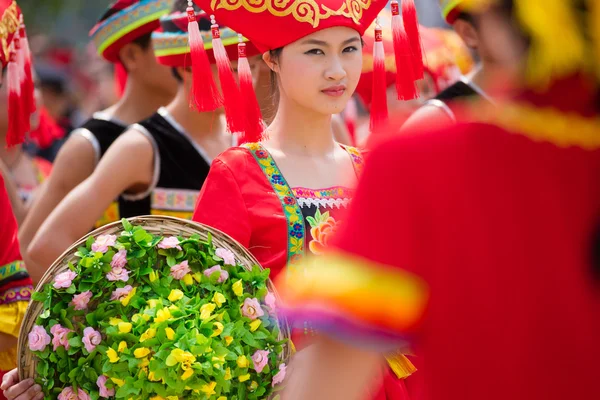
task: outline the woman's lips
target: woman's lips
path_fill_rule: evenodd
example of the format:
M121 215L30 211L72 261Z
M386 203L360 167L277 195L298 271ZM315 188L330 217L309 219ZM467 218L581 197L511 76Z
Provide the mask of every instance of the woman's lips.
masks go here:
M342 85L337 85L339 86L333 86L322 90L322 93L332 97L338 97L342 96L345 92L346 91L346 87Z

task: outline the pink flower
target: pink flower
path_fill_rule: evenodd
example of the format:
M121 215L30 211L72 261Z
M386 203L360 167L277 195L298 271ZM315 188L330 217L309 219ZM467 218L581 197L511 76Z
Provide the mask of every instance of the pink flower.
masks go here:
M259 301L255 298L246 298L242 306L242 314L250 319L255 320L260 317L264 315L264 312L261 307Z
M91 400L91 398L89 394L82 389L80 388L78 388L78 400Z
M188 261L186 260L178 264L177 264L171 267L171 276L176 279L179 280L183 279L183 277L187 274L191 272L191 270L188 265Z
M205 270L204 273L205 276L209 277L214 273L218 271L220 272L219 278L218 279L218 283L221 283L227 280L229 276L228 272L222 269L220 265L217 265Z
M123 268L127 263L127 253L125 249L121 249L115 254L114 254L110 264L112 268Z
M113 235L100 235L92 245L92 251L95 252L107 253L109 247L115 245L116 243L117 236Z
M254 368L255 369L257 373L261 373L267 364L268 362L268 356L270 352L266 350L257 350L252 357Z
M105 385L108 378L106 376L102 375L100 376L99 376L96 383L99 389L99 393L100 397L102 397L106 398L111 397L115 395L115 390L113 389L107 389L106 385Z
M51 343L51 338L43 327L38 325L34 325L31 331L28 336L29 340L29 346L30 350L35 351L44 351L47 345Z
M110 300L112 301L116 300L120 300L127 296L131 291L133 289L131 285L124 286L126 287L116 289L112 294Z
M86 350L90 353L96 348L96 346L100 344L102 339L100 332L96 331L92 327L88 327L84 329L84 336L82 340L85 346Z
M286 366L283 362L279 367L279 372L273 377L272 384L273 387L278 384L282 383L284 381L286 374Z
M53 336L52 341L53 346L53 350L56 351L58 347L63 346L68 351L70 347L67 336L71 331L70 329L63 327L58 323L51 328L51 332Z
M129 272L127 269L120 267L114 267L106 276L106 278L110 281L120 281L127 282L129 278Z
M161 249L170 249L175 248L179 250L183 250L179 244L180 243L178 238L173 236L170 237L166 238L165 238L159 243L157 247Z
M72 300L71 305L73 305L75 310L83 310L87 309L88 304L92 297L93 296L91 291L86 291L74 296Z
M215 254L219 258L223 259L225 265L228 265L235 266L235 258L234 254L230 250L222 248L217 248Z
M69 270L60 274L55 277L54 285L53 285L55 289L68 288L72 285L72 280L76 278L78 274L70 270Z
M62 390L62 391L58 396L58 400L78 400L78 395L74 392L72 387L67 387Z
M270 292L269 291L265 297L265 304L273 311L277 310L276 309L276 298L273 293Z

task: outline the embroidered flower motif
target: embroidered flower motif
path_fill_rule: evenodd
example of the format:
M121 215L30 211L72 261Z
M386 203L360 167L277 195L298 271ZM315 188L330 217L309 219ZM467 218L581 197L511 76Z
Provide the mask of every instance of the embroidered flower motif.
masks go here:
M321 214L318 209L314 217L308 217L307 220L312 228L311 231L312 240L309 244L310 252L316 255L320 255L324 254L325 250L328 245L329 241L334 235L337 230L337 221L332 217L330 217L328 212Z
M183 279L185 275L191 272L191 270L186 259L184 261L171 267L171 276L176 279L179 280Z
M73 305L75 310L83 310L87 309L89 301L90 301L93 296L93 295L91 291L88 291L84 292L74 296L72 300L71 305Z
M283 185L284 183L283 176L279 174L273 174L271 177L271 182L274 184L279 185Z
M170 249L175 248L179 250L182 250L179 240L177 237L171 236L172 237L165 238L159 243L157 247L161 249Z
M268 154L265 150L257 150L255 153L256 157L261 159L265 159L268 158L269 155Z
M290 196L286 196L284 199L284 203L287 205L294 205L296 204L296 200L295 198Z
M29 342L29 346L30 350L35 351L44 351L47 345L51 343L51 338L43 327L38 325L34 325L28 336Z
M105 253L107 252L109 247L115 245L116 243L117 236L115 235L100 235L92 245L92 248L91 248L93 252L98 252Z
M72 285L72 280L76 278L78 274L74 272L69 270L57 275L54 281L54 285L53 285L55 289L68 288Z

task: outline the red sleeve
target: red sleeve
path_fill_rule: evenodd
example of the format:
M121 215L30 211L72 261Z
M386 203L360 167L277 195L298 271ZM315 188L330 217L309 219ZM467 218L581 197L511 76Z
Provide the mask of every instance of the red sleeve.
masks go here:
M320 330L339 332L405 338L417 329L428 301L428 289L422 274L420 256L424 240L419 231L422 214L419 208L419 172L414 170L420 163L413 159L418 154L403 149L396 140L373 151L366 160L366 167L347 218L333 248L328 255L311 259L299 275L287 275L280 284L286 304L292 318L309 318Z
M13 262L21 259L18 241L18 230L16 220L13 214L11 205L4 184L4 180L0 174L0 267L4 266Z
M251 229L247 208L237 181L232 171L221 157L214 160L209 173L200 193L193 217L194 221L208 225L224 232L248 248L250 243Z

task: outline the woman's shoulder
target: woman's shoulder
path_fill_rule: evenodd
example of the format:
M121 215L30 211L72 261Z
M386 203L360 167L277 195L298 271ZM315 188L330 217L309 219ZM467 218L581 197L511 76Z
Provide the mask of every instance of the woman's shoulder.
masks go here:
M255 152L260 150L261 146L256 143L247 143L240 146L232 147L226 150L213 160L213 166L221 167L225 166L235 174L242 173L248 169L257 166L255 159Z

